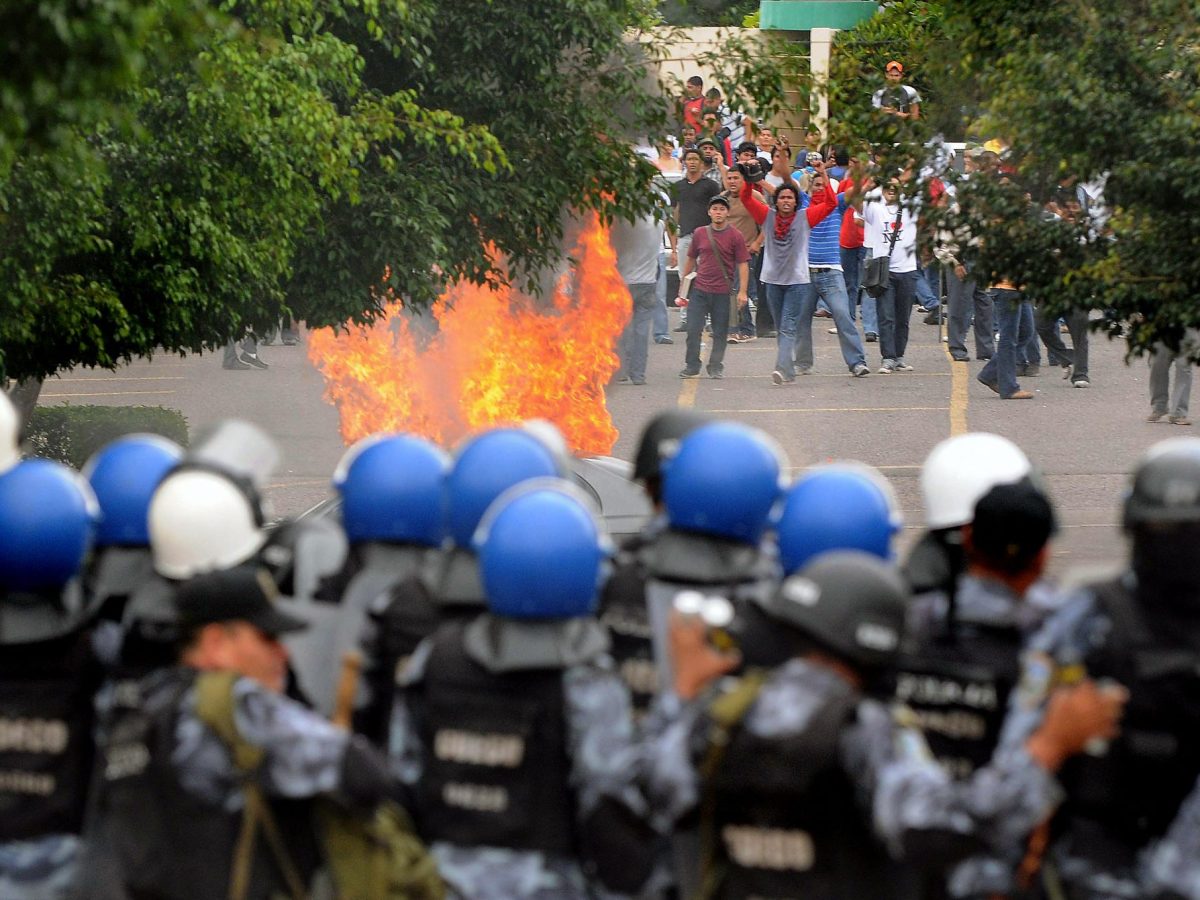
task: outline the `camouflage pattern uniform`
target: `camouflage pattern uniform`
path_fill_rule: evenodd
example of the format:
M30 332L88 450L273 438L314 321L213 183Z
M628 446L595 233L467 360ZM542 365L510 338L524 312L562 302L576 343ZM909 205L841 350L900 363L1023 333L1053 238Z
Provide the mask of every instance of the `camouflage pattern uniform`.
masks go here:
M1053 846L1048 855L1072 900L1108 900L1114 898L1200 897L1200 781L1188 795L1167 832L1137 854L1137 862L1131 870L1114 861L1111 871L1097 865L1094 860L1073 856L1060 845ZM1087 674L1081 667L1091 648L1103 643L1114 626L1090 588L1075 593L1030 641L1023 662L1022 682L1013 697L1001 742L1000 753L1023 743L1042 721L1045 701L1055 686L1075 681ZM1129 572L1122 579L1131 590L1135 579Z
M1060 794L1054 780L1020 748L1000 757L966 782L956 782L932 761L920 733L898 726L891 710L875 700L863 699L859 704L856 721L845 729L840 741L841 765L854 783L864 809L872 816L875 830L895 856L910 831L942 831L968 836L998 847L1010 847L1022 840L1056 803ZM661 704L652 714L658 722L647 722L646 775L648 794L657 809L674 821L695 807L699 797L698 755L705 749L694 738L705 704L692 702L673 715L670 703ZM771 674L743 722L750 733L767 739L802 733L830 691L836 690L837 674L801 659L793 659Z
M585 817L605 797L615 798L637 814L645 814L645 802L635 784L638 771L638 748L635 742L628 691L605 657L603 664L570 665L563 672L571 779L579 817ZM459 896L473 900L563 900L612 896L586 877L578 860L535 851L434 842L430 848L449 887ZM419 733L401 694L392 715L390 746L393 771L405 784L416 784L422 777L424 753ZM423 679L432 644L427 640L413 653L403 679L405 686L415 685Z

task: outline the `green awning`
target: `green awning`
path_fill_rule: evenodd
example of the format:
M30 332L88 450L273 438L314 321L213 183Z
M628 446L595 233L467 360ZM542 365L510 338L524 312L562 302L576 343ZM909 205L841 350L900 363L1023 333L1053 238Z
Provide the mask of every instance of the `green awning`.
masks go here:
M807 31L816 28L846 29L874 15L880 9L877 0L760 0L760 29L766 30Z

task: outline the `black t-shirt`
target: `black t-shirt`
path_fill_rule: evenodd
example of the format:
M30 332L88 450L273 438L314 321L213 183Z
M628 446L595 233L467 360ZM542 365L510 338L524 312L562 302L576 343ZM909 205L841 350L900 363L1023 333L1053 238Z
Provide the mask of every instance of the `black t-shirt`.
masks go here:
M713 180L703 176L694 183L689 183L686 177L672 185L672 202L678 209L679 237L690 235L696 228L709 224L708 205L711 198L722 192L720 186Z

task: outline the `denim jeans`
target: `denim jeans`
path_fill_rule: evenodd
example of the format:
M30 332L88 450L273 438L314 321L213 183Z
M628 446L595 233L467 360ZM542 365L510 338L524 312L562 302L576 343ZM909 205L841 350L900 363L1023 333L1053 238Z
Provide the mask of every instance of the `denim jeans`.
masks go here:
M972 316L971 306L976 287L974 280L968 275L966 280L958 278L953 266L948 266L946 271L947 307L947 344L952 357L956 359L968 359L966 339Z
M851 371L858 365L865 364L863 346L857 330L849 303L842 272L832 269L818 269L810 268L810 275L813 291L827 303L838 331L838 337L844 362ZM808 352L811 358L811 333Z
M1163 344L1157 344L1150 360L1150 376L1149 381L1152 412L1159 415L1168 414L1177 417L1184 417L1188 415L1190 395L1192 383L1192 364L1185 352L1173 352ZM1175 369L1176 383L1173 391L1169 391L1170 370Z
M748 275L747 296L751 302L757 303L758 289L757 272L762 266L756 266L756 262L762 251L751 255L748 268ZM750 303L747 303L739 312L737 331L746 336L755 336L756 332Z
M706 317L711 316L712 342L708 365L709 374L723 371L723 360L726 350L730 313L730 296L726 293L710 293L699 290L693 285L689 297L686 344L685 367L689 372L699 372L701 365L700 351Z
M631 317L619 339L619 352L622 374L636 381L644 381L645 377L652 317L656 302L655 285L651 283L645 284L626 284L632 296L632 312Z
M927 312L935 309L941 304L933 285L930 281L926 269L919 266L917 270L918 276L915 287L916 299ZM934 272L935 280L938 274Z
M798 323L802 317L802 306L808 311L809 339L811 346L811 323L813 308L811 285L805 284L779 285L765 284L767 302L777 326L777 354L775 367L789 380L795 377L796 332ZM808 365L811 366L811 351Z
M669 250L664 250L659 254L657 276L655 287L655 305L653 311L652 325L654 338L669 337L669 324L666 303L667 277L666 273Z
M999 326L999 336L995 353L979 373L978 380L987 385L996 387L1003 398L1008 398L1021 389L1016 379L1017 353L1020 346L1027 341L1032 331L1032 315L1025 312L1031 308L1019 291L1004 289L992 289L994 315Z
M903 361L909 337L909 324L918 276L916 270L911 272L890 274L888 286L884 294L877 298L880 329L879 333L881 357L884 365L892 365Z
M1036 333L1045 345L1049 364L1072 368L1071 380L1089 380L1088 360L1089 356L1088 327L1089 316L1087 311L1075 311L1067 315L1066 320L1073 346L1068 348L1061 339L1058 320L1049 320L1041 314L1040 308L1034 307Z
M841 261L844 278L852 312L857 303L861 303L861 318L864 334L878 335L879 330L876 299L860 289L863 264L868 257L866 247L860 247L851 249L841 248Z

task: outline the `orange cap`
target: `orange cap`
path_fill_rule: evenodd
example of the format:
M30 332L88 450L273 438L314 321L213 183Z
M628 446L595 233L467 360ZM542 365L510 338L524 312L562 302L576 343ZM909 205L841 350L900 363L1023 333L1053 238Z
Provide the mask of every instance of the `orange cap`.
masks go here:
M902 63L896 60L892 60L887 63L884 70L889 72L893 70L900 72L903 72L903 67Z

